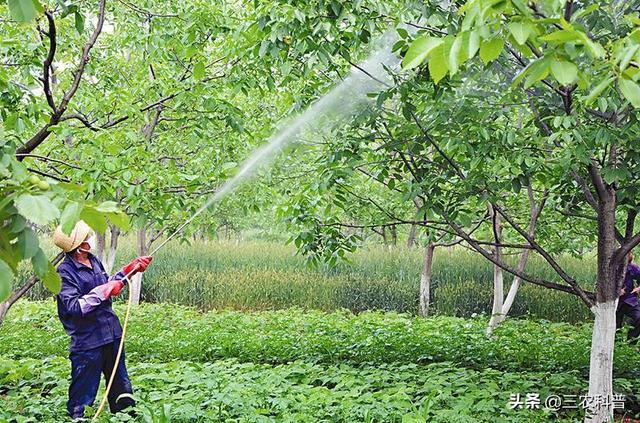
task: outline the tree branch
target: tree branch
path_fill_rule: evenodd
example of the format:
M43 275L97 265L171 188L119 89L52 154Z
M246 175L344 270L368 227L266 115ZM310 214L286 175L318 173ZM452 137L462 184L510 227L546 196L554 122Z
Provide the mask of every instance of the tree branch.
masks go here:
M545 249L544 249L518 224L498 205L494 203L494 207L515 230L543 257L560 277L571 286L578 296L580 296L587 305L591 300L577 282L565 272L562 268Z
M47 102L53 113L56 113L57 109L54 100L51 88L51 67L55 56L57 43L56 40L56 29L53 15L48 9L44 13L48 22L48 31L46 34L49 39L49 48L47 56L43 63L43 76L42 80L43 84L44 92Z
M77 113L72 113L74 114L69 114L64 116L60 118L60 121L70 120L71 119L75 119L79 121L86 127L95 132L99 131L100 129L94 126L93 125L86 117L81 114Z
M491 254L482 248L477 241L472 238L458 225L449 218L448 214L443 213L443 216L460 237L462 238L478 252L494 264L506 271L528 282L548 288L570 293L576 295L590 308L593 304L592 293L587 293L581 289L577 291L572 287L559 284L534 277L509 266L500 260L498 260Z
M102 30L105 16L105 0L100 0L99 7L99 12L96 27L83 49L82 56L74 75L74 79L68 91L64 94L59 106L51 114L49 120L36 134L20 147L16 151L16 153L30 153L42 143L51 133L50 128L60 122L60 120L67 108L69 103L77 91L83 75L86 65L89 60L89 54ZM17 156L17 160L22 160L23 156Z

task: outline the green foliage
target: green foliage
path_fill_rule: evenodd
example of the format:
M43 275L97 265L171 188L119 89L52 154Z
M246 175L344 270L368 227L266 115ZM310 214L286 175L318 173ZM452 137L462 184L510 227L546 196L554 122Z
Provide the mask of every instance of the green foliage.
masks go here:
M322 264L317 267L309 267L293 248L275 242L253 241L236 244L232 242L207 242L197 241L190 245L169 244L165 250L160 252L145 274L142 292L142 301L175 303L193 306L203 310L218 309L257 310L296 307L329 311L343 308L357 312L369 310L397 311L417 314L422 249L390 249L374 246L366 247L349 256L349 262L339 262L333 267ZM479 255L460 249L450 252L437 248L433 265L432 300L432 311L438 314L468 317L475 313L491 313L491 307L493 270L489 263ZM592 319L591 312L572 296L524 283L510 315L515 316L530 316L554 321L581 322ZM578 259L565 256L561 263L587 285L593 278L595 263L592 258ZM533 256L528 268L532 274L553 279L553 271L538 257ZM116 269L135 256L132 240L124 239ZM35 287L29 297L35 299L46 298L49 294Z
M328 313L295 309L256 312L218 311L201 314L194 309L164 303L143 305L133 314L126 352L139 361L164 361L178 359L201 361L235 358L241 361L280 364L298 360L321 363L349 362L353 364L402 362L423 363L450 361L464 367L479 369L489 367L505 371L524 369L553 372L576 371L586 374L589 366L590 324L575 325L509 318L496 332L497 340L488 339L485 334L487 318L464 319L455 317L439 316L426 319L403 314L368 311L356 314L346 311ZM3 325L0 348L0 354L19 358L66 354L68 339L59 322L52 302L25 302L15 307ZM616 377L634 377L638 370L633 366L636 350L624 343L624 331L619 337L615 355ZM125 306L117 304L116 310L121 317Z
M12 18L19 22L26 22L30 21L36 17L38 13L43 12L43 8L38 0L8 0L8 5L10 13Z
M486 319L463 319L447 317L424 319L393 313L366 312L361 314L308 312L293 309L275 312L244 313L227 311L202 314L188 308L166 304L144 304L134 310L127 345L127 360L140 416L170 416L175 421L266 418L300 421L398 421L407 416L422 416L430 421L494 421L517 422L575 420L578 416L570 413L551 416L538 411L508 410L509 393L584 394L588 385L583 377L588 368L590 325L577 326L511 319L497 330L493 341L485 336ZM0 418L10 419L18 413L45 421L63 420L68 383L67 336L61 328L52 302L20 302L0 331L0 384L3 388ZM636 407L632 393L639 389L634 366L636 349L623 344L622 335L615 353L616 392L628 394L627 408ZM125 307L118 305L115 310L121 315Z
M504 373L491 370L469 370L445 363L422 366L402 364L354 367L345 364L335 365L313 364L299 361L275 366L226 360L209 363L174 361L163 363L134 362L129 360L129 372L135 391L137 419L133 419L123 412L114 417L104 413L98 421L187 422L233 421L358 422L502 422L574 422L580 413L572 412L555 415L541 410L510 410L507 406L510 393L541 392L541 394L561 392L567 395L583 392L585 386L574 373L559 375L532 372ZM0 357L0 380L6 388L5 406L0 412L0 418L13 419L18 414L31 416L42 422L65 422L64 403L67 386L68 363L62 358L16 361Z
M0 264L3 268L0 284L0 301L6 299L11 293L13 282L19 266L23 261L31 260L33 272L43 281L45 287L55 294L59 291L61 282L59 276L41 248L34 227L46 228L59 221L68 233L80 217L87 218L87 223L95 229L99 229L107 225L107 218L125 229L127 225L126 216L112 204L96 204L82 197L83 191L82 186L76 186L70 189L64 184L51 178L42 179L35 175L29 175L26 166L15 158L15 143L0 140L0 191L3 195L0 205Z

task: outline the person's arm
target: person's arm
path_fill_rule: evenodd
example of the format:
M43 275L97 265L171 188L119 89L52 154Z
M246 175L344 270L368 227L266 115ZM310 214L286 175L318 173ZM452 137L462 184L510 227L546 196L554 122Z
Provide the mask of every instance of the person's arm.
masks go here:
M61 272L62 285L61 290L58 296L64 310L69 316L78 317L84 316L96 309L100 304L114 294L113 290L123 283L115 280L98 286L91 290L89 293L82 295L78 285L65 272Z

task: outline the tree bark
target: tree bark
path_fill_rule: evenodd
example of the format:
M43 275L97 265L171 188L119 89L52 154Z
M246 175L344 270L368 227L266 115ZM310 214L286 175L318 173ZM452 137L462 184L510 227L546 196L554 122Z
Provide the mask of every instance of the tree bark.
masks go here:
M414 247L417 235L417 230L418 226L415 224L411 224L410 230L407 241L407 247L410 248Z
M131 278L130 289L129 295L132 297L132 304L137 305L139 304L141 295L141 289L143 278L143 273L138 273ZM137 252L138 256L147 255L148 251L147 240L147 226L145 225L140 228L138 232L137 247Z
M420 316L426 317L429 315L430 301L430 289L432 277L432 268L435 245L433 242L429 242L425 250L422 267L420 279L419 309Z
M616 326L616 310L618 299L605 302L597 302L591 309L594 314L594 323L592 335L592 343L590 357L589 384L588 398L612 398L613 390L613 356ZM613 411L611 405L589 409L590 414L585 417L585 423L602 423L612 421L613 417Z
M522 279L520 276L514 275L512 282L506 297L503 302L501 310L499 314L492 313L492 317L489 322L487 329L487 335L491 336L495 328L505 320L513 304ZM527 190L530 208L530 218L527 232L529 237L533 239L536 229L537 222L546 202L547 193L545 192L539 205L536 205L533 189L530 183ZM517 272L524 273L531 249L524 249L521 254L517 267Z
M504 286L504 280L502 268L494 264L493 269L493 299L492 314L487 329L487 335L490 336L493 330L503 318ZM500 214L496 213L491 204L488 207L493 219L493 229L496 246L494 248L494 255L497 261L502 262L502 250L499 245L501 242L501 238L502 226Z
M110 274L113 270L115 263L120 232L120 229L114 225L109 224L109 245L107 248L107 238L106 233L96 233L97 243L97 249L95 254L103 264L107 273Z
M391 245L394 247L398 246L397 245L397 229L395 225L391 225L390 227L391 237Z
M104 262L104 257L106 241L106 233L102 232L96 232L97 245L94 254L101 262Z
M116 226L112 224L109 224L110 232L109 249L105 252L103 264L107 273L112 273L115 263L120 232L120 229Z
M11 305L8 301L4 301L0 303L0 324L1 326L6 316Z

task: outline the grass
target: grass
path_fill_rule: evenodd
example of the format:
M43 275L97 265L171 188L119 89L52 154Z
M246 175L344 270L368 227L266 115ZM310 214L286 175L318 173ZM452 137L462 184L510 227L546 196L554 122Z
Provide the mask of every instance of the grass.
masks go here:
M443 316L424 319L396 313L368 312L354 314L344 311L328 313L295 309L253 312L221 311L202 313L194 309L168 304L144 304L134 309L127 346L129 368L138 401L139 421L217 421L252 422L270 421L305 422L579 422L582 414L573 411L511 410L506 406L511 393L576 395L585 394L590 326L513 319L497 330L493 341L484 337L485 318L465 319ZM64 421L69 369L67 358L68 339L56 318L54 302L19 302L0 330L0 421ZM639 350L618 341L615 354L615 391L627 395L626 407L637 412L638 372L633 366ZM122 414L112 419L125 422L129 418ZM120 304L116 310L121 317L124 309ZM101 421L110 420L108 412Z
M447 361L478 370L489 368L505 371L529 370L554 372L575 371L586 376L588 371L591 324L575 325L523 319L508 320L496 330L496 340L485 337L486 318L467 319L443 316L426 319L393 312L386 313L373 311L356 314L346 311L328 313L295 309L253 312L223 311L202 313L194 309L170 304L144 304L134 308L128 338L128 354L138 360L159 362L178 359L201 362L232 358L244 362L282 364L298 360L316 363L382 364L396 362L421 364ZM68 338L58 321L54 301L30 302L24 301L16 305L3 325L0 335L0 354L18 359L48 356L67 356ZM640 376L640 371L629 364L635 362L639 350L619 341L614 356L616 377L632 378ZM117 304L116 310L122 318L125 304Z
M143 301L180 303L203 309L270 310L294 307L327 311L345 309L357 312L372 309L416 314L418 309L419 275L422 257L421 249L396 248L390 250L373 246L365 247L351 257L351 263L341 263L334 268L308 268L303 257L296 256L293 248L276 242L252 241L237 244L233 242L198 242L189 245L172 243L159 253L145 275L142 297ZM474 253L458 248L449 250L442 248L436 250L433 272L432 309L437 314L468 317L476 313L489 313L491 309L492 291L492 268L486 260ZM576 297L524 283L512 309L511 316L528 316L556 321L579 322L590 319L590 312ZM588 288L593 279L594 259L588 258L562 257L560 261L567 271ZM533 256L527 270L535 275L559 282L554 273L541 258ZM134 256L132 240L125 240L119 255L118 266ZM39 286L30 295L30 299L41 299L49 295Z

